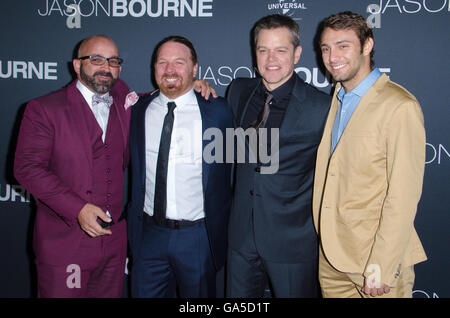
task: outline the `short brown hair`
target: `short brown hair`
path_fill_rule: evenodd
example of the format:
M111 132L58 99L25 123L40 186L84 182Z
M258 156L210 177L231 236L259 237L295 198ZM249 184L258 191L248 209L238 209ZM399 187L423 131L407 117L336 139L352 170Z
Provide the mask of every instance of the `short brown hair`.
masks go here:
M197 64L197 54L195 49L193 45L187 38L177 35L173 35L165 38L158 43L156 47L155 52L154 62L156 62L157 56L158 58L159 51L163 44L167 43L168 42L174 42L182 44L189 48L191 55L191 59L194 65Z
M253 39L255 47L256 48L259 32L263 29L267 30L268 29L272 29L286 27L291 33L291 41L295 48L300 45L300 30L298 24L291 18L285 15L277 14L272 14L274 15L269 15L262 18L257 21L253 29Z
M344 12L336 13L324 19L321 24L319 29L320 34L319 41L321 40L321 36L325 28L330 28L336 30L350 29L354 31L359 39L361 46L361 53L365 43L368 38L372 38L374 40L372 29L368 26L367 22L364 17L358 14L349 11ZM374 57L374 49L371 50L370 57L370 65L372 69L374 65L373 55Z

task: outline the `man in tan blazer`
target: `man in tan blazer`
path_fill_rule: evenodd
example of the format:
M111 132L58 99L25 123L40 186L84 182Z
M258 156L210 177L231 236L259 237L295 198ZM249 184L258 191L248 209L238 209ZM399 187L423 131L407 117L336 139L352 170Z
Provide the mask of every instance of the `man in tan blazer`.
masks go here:
M319 43L324 64L337 83L323 136L318 150L314 185L313 210L315 226L320 236L319 279L324 297L368 297L373 296L396 297L411 297L414 280L413 265L427 259L414 227L414 219L421 194L425 160L425 132L422 112L417 99L402 87L392 82L373 65L373 35L364 18L351 12L342 12L329 17L322 22L319 35Z

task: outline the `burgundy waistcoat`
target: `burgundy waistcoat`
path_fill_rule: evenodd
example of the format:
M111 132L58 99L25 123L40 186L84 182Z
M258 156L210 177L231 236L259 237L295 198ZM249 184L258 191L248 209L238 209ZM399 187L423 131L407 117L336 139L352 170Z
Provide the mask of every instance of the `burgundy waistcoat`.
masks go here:
M93 160L93 185L91 192L92 203L102 208L105 212L108 211L116 223L121 214L122 204L124 175L123 168L123 159L124 147L122 133L120 123L114 105L111 105L106 134L105 142L102 141L102 131L95 118L92 112L86 117L89 134L91 137Z

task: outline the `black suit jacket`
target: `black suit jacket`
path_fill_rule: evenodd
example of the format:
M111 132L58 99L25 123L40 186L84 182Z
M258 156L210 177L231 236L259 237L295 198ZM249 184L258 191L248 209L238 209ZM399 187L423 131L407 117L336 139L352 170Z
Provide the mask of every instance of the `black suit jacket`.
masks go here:
M231 203L231 189L230 180L231 164L213 162L207 163L202 155L203 160L202 167L202 176L205 219L208 237L216 269L220 269L225 262L227 241L226 236ZM146 167L145 152L145 112L149 104L159 93L141 96L136 104L132 108L130 127L130 149L132 184L131 202L129 204L127 216L128 228L128 238L133 259L137 257L142 239L143 221L142 223L145 194ZM225 137L227 128L232 128L232 114L229 107L223 98L204 100L200 95L196 93L202 119L202 137L207 128L217 128ZM203 139L203 150L211 142Z
M234 197L229 227L229 244L232 249L239 250L248 234L253 232L257 250L264 260L287 263L309 261L317 258L318 242L312 219L312 190L316 151L321 139L331 100L330 96L305 83L297 74L296 80L284 118L279 131L279 170L274 174L262 174L256 163L234 164ZM263 85L261 79L241 78L231 82L228 92L228 102L233 108L235 127L240 127L250 100L259 85Z

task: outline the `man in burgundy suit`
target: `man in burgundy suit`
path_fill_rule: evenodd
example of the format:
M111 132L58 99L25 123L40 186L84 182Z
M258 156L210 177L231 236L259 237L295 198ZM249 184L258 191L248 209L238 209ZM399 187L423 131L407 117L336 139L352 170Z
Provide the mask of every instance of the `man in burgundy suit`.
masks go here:
M73 64L78 79L64 88L29 102L23 117L15 157L14 172L16 179L36 197L37 210L33 241L36 258L38 285L38 297L121 297L126 259L126 223L121 219L124 173L128 160L128 138L130 111L124 108L125 97L129 91L128 86L118 78L121 71L122 60L113 41L104 35L96 35L82 41ZM104 228L100 225L101 221L108 223Z

